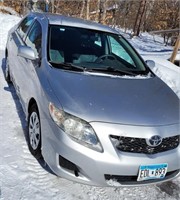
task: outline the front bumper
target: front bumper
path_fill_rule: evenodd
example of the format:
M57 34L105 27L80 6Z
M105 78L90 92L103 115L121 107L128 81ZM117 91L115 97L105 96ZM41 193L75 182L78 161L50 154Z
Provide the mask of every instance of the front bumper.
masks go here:
M121 186L142 185L166 181L179 176L180 172L180 148L179 146L175 149L168 151L151 155L135 153L122 152L115 148L110 138L110 134L121 136L147 138L159 134L163 137L170 137L178 134L179 128L177 125L154 127L128 126L115 124L113 124L92 122L91 124L95 131L103 147L103 152L101 153L88 148L74 141L68 136L50 119L49 120L41 119L42 129L42 152L45 160L54 173L60 176L70 180L86 184L98 186ZM137 178L140 165L161 164L162 163L168 163L168 172L166 177L161 180L154 180L137 182Z

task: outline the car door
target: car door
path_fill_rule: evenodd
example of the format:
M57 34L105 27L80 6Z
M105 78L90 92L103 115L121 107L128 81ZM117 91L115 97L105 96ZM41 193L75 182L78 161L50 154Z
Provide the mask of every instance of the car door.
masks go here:
M36 58L35 60L32 60L22 57L19 58L19 64L22 66L21 77L19 85L20 89L20 93L22 100L23 107L26 109L30 98L35 96L36 94L36 92L35 92L38 87L38 83L37 70L39 70L40 63L41 59L41 55L42 37L42 28L40 23L36 20L35 21L29 31L25 39L25 45L29 47L34 51Z
M28 31L29 27L32 25L34 18L33 16L28 16L22 20L16 30L11 33L9 37L8 46L8 60L10 68L11 76L13 82L16 89L18 96L20 93L19 82L22 77L21 74L21 66L19 63L19 59L20 59L17 55L19 46L24 45L24 40L25 36Z

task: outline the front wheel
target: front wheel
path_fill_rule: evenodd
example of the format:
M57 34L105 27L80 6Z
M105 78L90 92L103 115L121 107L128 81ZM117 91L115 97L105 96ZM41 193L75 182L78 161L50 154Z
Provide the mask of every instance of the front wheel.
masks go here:
M37 106L35 104L31 106L28 119L28 143L29 149L32 154L33 155L38 159L40 159L42 157L41 150L41 127L39 114Z

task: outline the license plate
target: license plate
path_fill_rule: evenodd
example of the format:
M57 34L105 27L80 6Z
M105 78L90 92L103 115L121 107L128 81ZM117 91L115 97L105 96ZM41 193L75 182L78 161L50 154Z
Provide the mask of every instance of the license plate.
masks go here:
M141 165L139 168L139 172L138 176L137 181L141 181L153 179L163 179L165 176L167 171L168 165L167 163L163 163L163 164L145 165Z

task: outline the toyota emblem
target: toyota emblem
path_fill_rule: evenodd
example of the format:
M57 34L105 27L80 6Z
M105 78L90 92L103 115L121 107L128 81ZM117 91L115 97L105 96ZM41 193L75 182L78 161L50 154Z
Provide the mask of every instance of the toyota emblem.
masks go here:
M148 146L155 147L161 144L162 142L162 137L158 135L153 135L155 136L150 137L152 138L146 139L146 144L147 142Z

